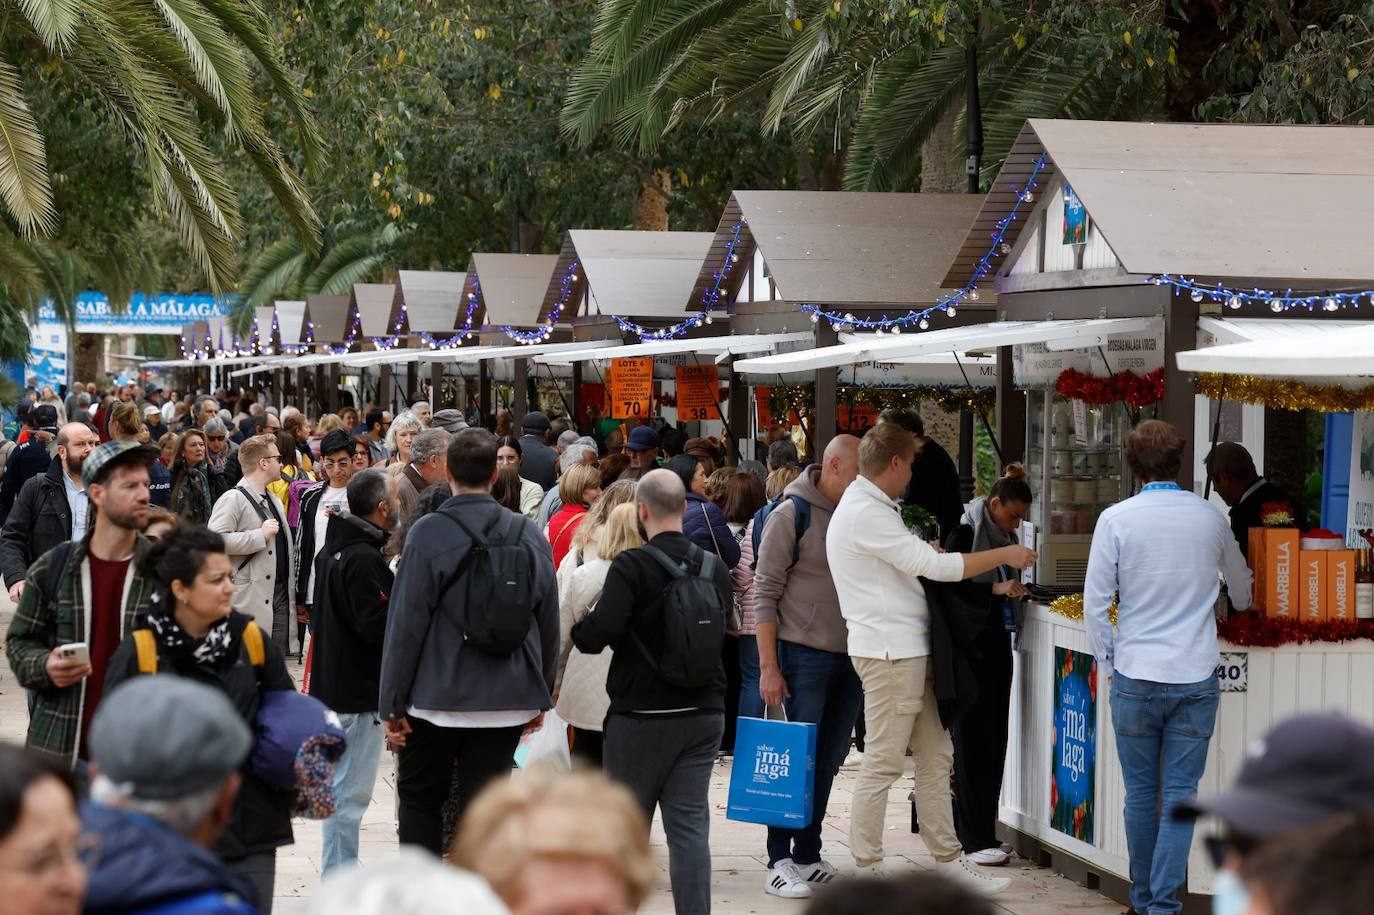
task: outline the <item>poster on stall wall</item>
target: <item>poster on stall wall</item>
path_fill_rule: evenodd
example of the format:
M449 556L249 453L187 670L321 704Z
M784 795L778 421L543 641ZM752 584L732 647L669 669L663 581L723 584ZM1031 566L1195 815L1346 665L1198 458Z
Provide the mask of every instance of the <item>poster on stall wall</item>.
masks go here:
M1053 685L1054 717L1050 789L1050 827L1090 845L1094 840L1095 772L1096 764L1096 693L1097 675L1096 660L1092 654L1056 646Z
M1062 244L1067 245L1082 245L1087 243L1088 213L1076 194L1069 185L1065 184L1063 188L1063 235Z
M649 357L612 359L607 381L610 394L610 416L622 419L646 419L650 416L653 396L653 359Z
M684 365L676 367L676 394L678 421L693 421L714 420L719 418L719 400L720 384L716 366L712 364L700 365Z
M1347 546L1363 548L1368 545L1359 535L1358 530L1374 528L1374 412L1354 412L1351 444L1346 541Z
M66 323L41 321L36 327L31 328L29 360L25 373L25 381L34 385L40 390L45 386L51 386L55 390L67 383L67 350L68 342Z

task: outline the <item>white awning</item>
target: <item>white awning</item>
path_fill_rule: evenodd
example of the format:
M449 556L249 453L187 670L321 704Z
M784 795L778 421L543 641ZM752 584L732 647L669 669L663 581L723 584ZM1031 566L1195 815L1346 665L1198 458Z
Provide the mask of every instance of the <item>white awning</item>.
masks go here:
M1053 349L1070 349L1099 345L1110 335L1149 330L1155 318L1122 318L1054 321L1012 321L948 328L905 335L846 335L838 345L739 361L734 367L738 373L771 376L873 362L918 364L932 356L941 354L981 352L1016 344L1043 343Z
M1254 375L1274 377L1319 377L1335 379L1374 375L1374 322L1334 321L1292 321L1265 319L1240 319L1232 321L1204 318L1199 321L1199 330L1221 341L1237 340L1177 354L1177 365L1183 371Z
M814 339L811 333L795 333L722 335L713 337L662 340L628 344L600 341L598 348L572 353L552 354L536 358L537 362L552 364L567 364L580 361L692 353L711 356L721 362L725 356L747 353L771 352L784 343L803 343Z
M263 362L275 357L266 357L259 355L248 355L244 356L230 356L198 359L155 360L148 363L149 367L171 368L192 367L221 367L258 362Z
M486 346L433 351L423 356L426 360L449 361L460 363L473 363L490 359L507 358L533 357L537 360L543 354L578 352L604 346L604 341L577 341L556 343L538 343L526 345Z
M341 356L329 354L309 354L305 355L266 357L254 357L257 364L229 373L229 377L234 378L275 371L279 369L291 369L307 367L341 361Z

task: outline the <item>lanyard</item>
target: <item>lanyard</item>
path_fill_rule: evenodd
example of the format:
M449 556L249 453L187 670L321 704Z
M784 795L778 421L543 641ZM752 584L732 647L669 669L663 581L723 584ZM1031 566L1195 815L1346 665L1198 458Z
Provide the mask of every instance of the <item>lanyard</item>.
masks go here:
M1155 491L1177 491L1182 488L1175 482L1152 482L1142 486L1141 492L1144 493Z

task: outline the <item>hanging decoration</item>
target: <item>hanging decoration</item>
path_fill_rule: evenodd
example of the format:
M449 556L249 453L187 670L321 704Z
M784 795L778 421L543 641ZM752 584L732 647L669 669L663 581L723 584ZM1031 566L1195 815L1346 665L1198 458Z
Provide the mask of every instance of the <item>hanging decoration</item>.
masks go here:
M642 341L675 339L683 336L691 330L704 324L713 324L712 310L720 303L723 285L739 259L737 249L746 221L742 219L734 225L731 239L727 242L723 264L712 272L713 284L703 293L701 310L687 319L664 328L654 329L646 327L619 315L612 316L622 332L636 334Z
M1051 611L1072 620L1082 621L1084 617L1084 595L1080 593L1061 596L1055 599L1048 605ZM1117 622L1118 606L1114 601L1109 608L1109 619L1114 626Z
M1374 620L1333 620L1309 622L1287 618L1240 615L1222 622L1218 628L1218 637L1233 645L1244 647L1277 647L1290 644L1303 644L1311 642L1346 642L1361 639L1374 639Z
M402 339L402 334L407 318L406 306L402 303L399 309L397 318L390 336L376 337L369 337L370 341L378 351L388 351L398 346Z
M1129 370L1120 371L1107 378L1091 375L1075 369L1067 369L1060 373L1056 380L1055 389L1060 396L1072 400L1079 400L1089 405L1100 406L1121 401L1137 409L1159 402L1164 395L1164 373L1161 367L1142 376Z
M1359 308L1362 299L1374 307L1374 290L1307 292L1296 293L1290 288L1282 292L1255 287L1245 290L1226 286L1222 283L1208 284L1189 278L1165 273L1150 277L1150 283L1171 286L1175 295L1188 295L1192 302L1200 303L1205 300L1226 305L1230 309L1237 310L1248 304L1266 304L1273 313L1280 314L1293 310L1335 312L1349 308Z
M422 331L417 334L421 341L431 349L447 349L459 346L464 340L471 339L475 332L473 324L480 294L480 279L474 275L473 282L474 290L468 293L466 311L463 323L452 336L444 337L438 337Z
M949 387L932 385L894 388L871 386L851 386L839 385L836 390L836 402L843 405L854 404L866 405L880 411L893 408L918 408L923 401L933 401L938 408L946 412L956 412L966 409L979 413L992 411L996 403L996 390L992 388ZM769 409L773 416L784 416L791 412L806 413L814 408L814 384L774 386L771 390Z
M1335 413L1374 410L1374 385L1357 388L1349 388L1333 385L1312 385L1297 380L1265 378L1249 375L1228 375L1213 373L1198 374L1195 380L1195 393L1213 399L1223 399L1245 403L1260 404L1278 409L1294 411L1308 409L1320 412Z
M979 301L978 284L992 272L994 259L1011 254L1012 246L1006 239L1007 232L1023 205L1033 203L1038 174L1043 170L1047 156L1043 152L1037 159L1025 184L1015 191L1016 199L1010 211L997 222L991 235L991 245L975 265L972 275L963 287L942 297L932 305L922 310L910 310L905 314L894 318L884 314L878 319L860 318L853 314L828 311L811 304L802 305L802 310L810 315L814 324L824 319L837 331L872 330L897 334L904 328L915 326L920 330L928 329L930 316L939 311L950 317L956 316L958 304Z
M550 310L548 317L539 328L531 331L522 330L509 325L503 325L501 329L509 338L521 344L528 345L548 340L560 318L563 309L572 297L573 287L578 278L579 261L573 259L562 279L559 298Z

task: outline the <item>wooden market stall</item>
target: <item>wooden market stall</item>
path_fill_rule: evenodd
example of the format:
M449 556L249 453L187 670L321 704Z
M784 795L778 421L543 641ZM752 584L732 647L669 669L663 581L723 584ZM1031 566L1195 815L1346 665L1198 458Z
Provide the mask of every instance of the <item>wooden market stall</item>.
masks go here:
M1216 372L1229 355L1264 353L1275 359L1321 322L1366 320L1374 269L1359 241L1374 231L1374 134L1364 128L1116 123L1031 120L1020 134L944 281L954 287L982 279L997 290L999 318L1009 320L1146 319L1151 327L1068 349L1041 341L1011 346L999 361L999 428L1006 458L1026 460L1036 499L1037 581L1067 592L1080 589L1093 527L1101 509L1133 491L1121 454L1123 434L1142 416L1159 415L1191 438L1180 482L1203 495L1202 460L1214 435L1245 441L1262 464L1279 422L1291 430L1291 417L1241 392L1261 386L1234 377L1228 390L1187 372L1207 364ZM1092 660L1078 600L1031 605L1016 654L1009 749L1000 814L1020 850L1124 901L1128 860L1122 813L1124 792L1108 709L1109 681ZM1305 640L1321 630L1275 639L1263 618L1222 623L1222 701L1201 792L1216 791L1234 777L1248 747L1277 720L1299 709L1331 707L1374 722L1374 642ZM1082 667L1095 687L1082 697L1085 733L1057 726L1065 710L1062 671ZM1186 890L1206 894L1213 884L1203 825L1197 830ZM1347 369L1358 368L1361 331L1350 337ZM1208 363L1179 354L1219 342ZM1084 764L1061 766L1066 751Z

